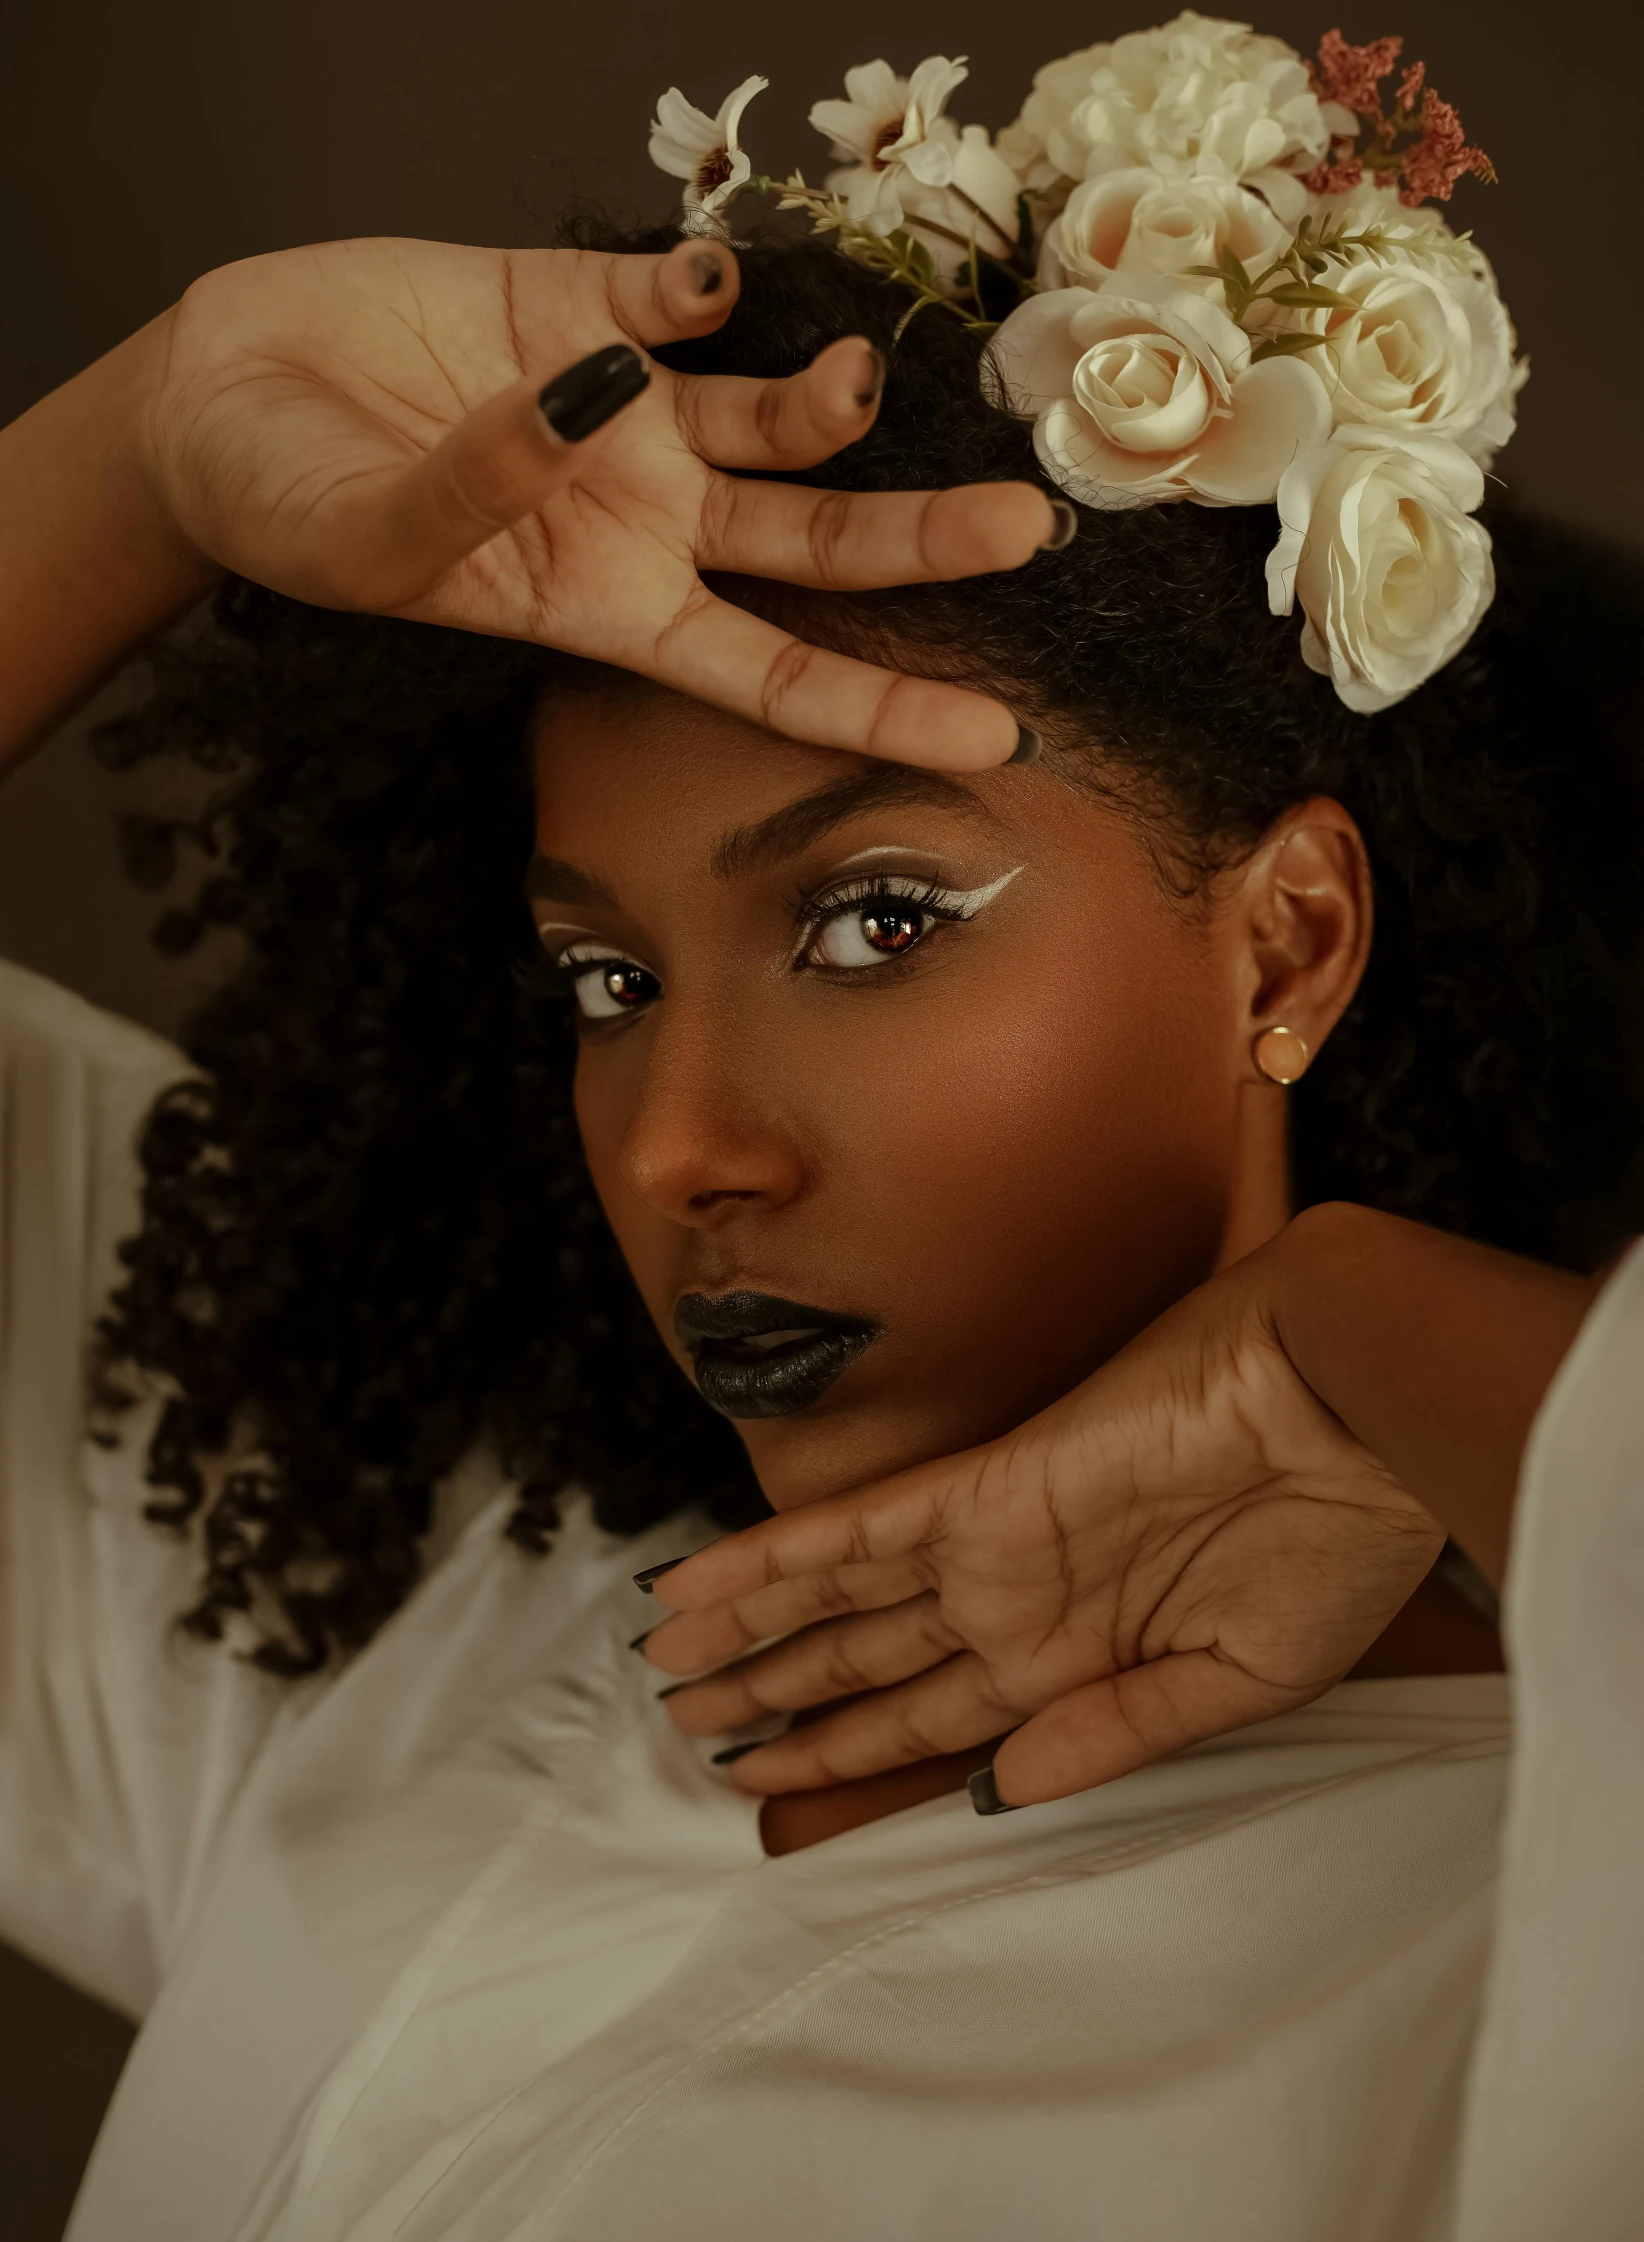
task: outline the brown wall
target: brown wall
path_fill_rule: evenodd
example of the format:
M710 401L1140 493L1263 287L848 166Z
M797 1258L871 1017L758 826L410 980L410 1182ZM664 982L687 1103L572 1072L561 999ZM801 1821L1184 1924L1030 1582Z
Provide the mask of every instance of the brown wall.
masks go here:
M277 0L7 0L0 77L0 421L9 418L172 300L193 275L223 261L306 240L379 232L510 243L536 241L571 192L660 216L671 192L644 157L653 98L674 81L707 108L753 68L775 79L746 124L757 165L818 169L823 147L803 121L810 101L836 91L844 66L883 52L904 68L928 51L968 51L974 72L953 106L960 118L1007 122L1037 61L1162 16L1105 0L1045 0L1025 11L976 0L835 0L826 8L721 0L711 9L646 0ZM1633 537L1644 479L1638 369L1644 354L1635 263L1637 104L1644 53L1640 11L1617 0L1544 8L1519 0L1429 0L1343 24L1356 40L1398 27L1502 170L1498 190L1463 185L1455 210L1490 250L1536 368L1503 473L1529 499L1592 526ZM0 827L0 950L158 1027L172 1026L189 983L145 950L150 903L121 890L108 827L116 791L84 754L82 722L44 750L8 787ZM48 2242L56 2235L122 2039L119 2026L0 1954L0 2201L10 2242ZM1259 22L1308 49L1337 15L1277 0Z

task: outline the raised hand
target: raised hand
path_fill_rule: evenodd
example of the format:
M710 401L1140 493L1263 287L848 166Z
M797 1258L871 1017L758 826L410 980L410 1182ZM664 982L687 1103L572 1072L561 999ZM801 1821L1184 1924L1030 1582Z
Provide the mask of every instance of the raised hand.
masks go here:
M158 328L155 381L140 423L148 476L182 533L209 559L301 599L533 639L629 668L804 740L959 769L1002 761L1017 746L1017 723L992 699L819 651L710 595L699 572L717 569L840 588L948 578L1018 565L1053 535L1051 502L1026 483L939 492L851 496L742 478L727 471L802 471L863 434L875 415L881 367L863 338L841 339L790 381L681 378L642 356L646 348L709 332L724 320L738 293L735 257L721 245L686 241L665 257L498 251L393 239L342 242L259 257L207 274ZM649 385L584 443L556 439L538 401L555 377L614 344L636 350Z
M735 1780L761 1794L811 1788L974 1746L1010 1730L993 1763L999 1796L1010 1805L1054 1798L1097 1784L1186 1745L1300 1705L1340 1680L1405 1602L1435 1559L1445 1537L1432 1517L1314 1395L1283 1346L1263 1286L1272 1262L1257 1254L1188 1297L1067 1398L1000 1442L774 1519L698 1554L657 1580L655 1595L676 1612L647 1637L645 1657L668 1674L714 1672L670 1696L669 1712L688 1733L715 1734L774 1711L848 1702L737 1761Z

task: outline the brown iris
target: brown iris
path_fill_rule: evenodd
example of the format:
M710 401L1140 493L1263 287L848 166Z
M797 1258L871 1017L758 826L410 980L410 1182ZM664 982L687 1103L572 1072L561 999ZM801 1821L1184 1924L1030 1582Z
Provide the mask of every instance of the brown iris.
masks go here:
M874 948L889 954L905 951L917 941L922 929L922 914L909 910L863 910L860 920L864 938Z

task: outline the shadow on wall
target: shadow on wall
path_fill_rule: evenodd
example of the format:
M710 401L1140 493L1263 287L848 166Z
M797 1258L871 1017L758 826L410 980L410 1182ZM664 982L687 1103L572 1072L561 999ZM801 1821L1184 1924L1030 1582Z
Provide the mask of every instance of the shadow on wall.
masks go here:
M60 2242L80 2175L134 2032L127 2022L0 1945L0 2198L6 2242Z

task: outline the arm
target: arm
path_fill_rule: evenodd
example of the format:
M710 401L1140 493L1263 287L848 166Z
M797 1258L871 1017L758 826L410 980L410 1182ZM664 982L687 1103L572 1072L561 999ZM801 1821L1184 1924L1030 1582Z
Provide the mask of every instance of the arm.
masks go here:
M354 241L283 252L208 273L167 313L0 433L0 757L39 738L152 632L206 593L224 568L298 599L540 642L626 668L807 741L963 769L1002 762L1018 747L1018 723L992 698L818 650L708 592L701 571L762 575L832 590L941 579L1017 566L1053 538L1055 517L1044 493L1018 482L948 491L838 495L766 477L812 468L866 432L876 413L883 364L863 337L840 339L787 381L676 375L648 353L717 330L735 304L740 277L729 249L686 240L665 256L500 251L407 241Z
M138 400L153 389L170 319L169 313L134 335L0 432L0 765L39 741L91 694L148 638L209 592L221 572L182 534L142 468L136 425Z
M1379 1457L1496 1586L1503 1581L1524 1449L1542 1399L1601 1287L1601 1279L1577 1277L1409 1222L1349 1205L1326 1205L1304 1212L1259 1256L1258 1284L1279 1342L1301 1378L1363 1446Z

